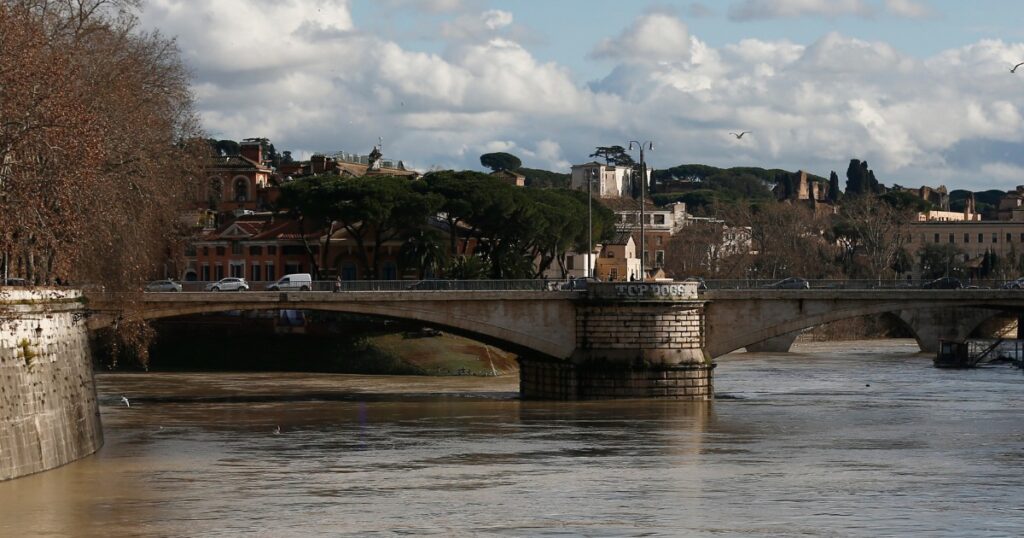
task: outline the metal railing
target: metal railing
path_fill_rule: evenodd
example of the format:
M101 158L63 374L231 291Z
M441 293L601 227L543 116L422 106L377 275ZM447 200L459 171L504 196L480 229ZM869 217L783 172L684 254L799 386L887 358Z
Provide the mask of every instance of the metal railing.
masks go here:
M462 280L429 279L425 280L371 280L315 281L308 283L311 291L329 292L334 291L352 292L359 291L545 291L562 290L581 291L587 288L581 279ZM789 283L779 279L710 279L703 281L704 285L701 289L716 290L770 289L796 291L803 289L822 290L896 290L945 289L956 292L955 288L927 287L933 280L908 280L904 279L890 280L808 280L798 283ZM962 289L1018 289L1024 294L1024 287L1015 288L1016 280L961 280ZM191 282L178 282L184 292L203 292L215 282L195 281ZM267 289L277 281L247 281L248 291L275 291ZM297 288L288 288L279 291L304 291Z
M268 290L276 281L247 281L248 292L281 291L296 292L300 291L345 292L383 291L387 292L404 291L548 291L575 289L567 280L526 279L520 280L365 280L343 281L313 281L297 287L291 287L278 290ZM193 281L191 282L176 282L182 286L182 292L208 292L207 288L216 282ZM169 292L171 290L154 290L149 293ZM234 291L221 291L221 293L234 293ZM306 286L311 289L307 290L300 289Z

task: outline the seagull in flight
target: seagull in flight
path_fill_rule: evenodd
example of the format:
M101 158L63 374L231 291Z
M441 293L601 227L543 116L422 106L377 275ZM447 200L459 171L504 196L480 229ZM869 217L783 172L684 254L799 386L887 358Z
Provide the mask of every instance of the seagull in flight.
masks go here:
M1011 73L1015 73L1017 69L1023 65L1024 65L1024 62L1022 62L1017 64L1013 67L1010 70Z
M745 134L753 134L749 131L743 131L739 133L730 132L729 134L734 135L737 139L741 139Z
M130 403L127 397L126 397L122 395L121 397L121 401L126 407L130 407Z

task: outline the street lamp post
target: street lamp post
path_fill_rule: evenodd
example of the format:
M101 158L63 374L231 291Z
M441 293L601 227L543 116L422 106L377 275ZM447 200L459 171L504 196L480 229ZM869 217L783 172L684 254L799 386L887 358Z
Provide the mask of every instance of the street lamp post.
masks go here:
M645 226L646 222L645 205L647 175L644 155L645 147L649 150L653 152L653 143L649 141L643 143L636 141L629 141L629 151L633 151L634 145L639 149L641 182L640 205L640 281L646 281L645 264L646 247L645 236Z
M597 169L591 168L588 174L586 174L588 186L588 239L587 266L583 277L592 277L592 261L591 259L593 251L592 222L592 190L593 182L598 173Z

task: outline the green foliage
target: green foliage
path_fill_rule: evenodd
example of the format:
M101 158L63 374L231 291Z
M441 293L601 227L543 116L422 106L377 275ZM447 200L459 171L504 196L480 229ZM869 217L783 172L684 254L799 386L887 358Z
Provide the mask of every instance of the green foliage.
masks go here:
M944 243L946 244L926 244L918 253L921 271L921 277L925 279L932 279L946 276L950 276L962 278L966 276L967 272L963 262L964 252L954 244Z
M625 148L621 146L616 145L614 146L603 146L597 147L595 152L589 157L604 158L606 165L627 166L632 166L636 163L627 152Z
M907 191L894 189L880 196L879 199L897 210L906 210L918 213L930 211L933 207L931 203Z
M483 166L491 169L492 171L507 170L513 171L519 169L522 165L521 159L511 154L503 152L496 152L484 154L480 156L480 161Z
M864 194L880 194L885 192L885 188L876 179L874 173L870 170L866 161L861 161L857 159L851 159L846 175L847 176L846 195L853 196Z
M838 174L834 171L831 171L829 180L828 201L834 204L839 202L842 193L840 189Z
M524 168L522 167L515 171L525 176L525 184L527 187L540 188L569 188L571 180L571 175L566 173L558 173L540 169Z
M207 140L216 155L223 156L234 156L240 154L240 146L238 142L231 140L216 140L211 138Z
M356 251L368 279L376 279L378 275L379 257L369 258L368 249L378 253L383 244L419 228L441 205L442 197L428 192L417 182L400 177L382 176L347 178L331 175L319 175L287 183L282 188L282 205L297 209L303 216L326 227L334 220L345 228L356 244Z
M994 189L990 190L973 192L976 211L983 214L998 208L1001 199L1007 192L1006 191ZM958 189L950 192L950 211L963 212L965 203L972 191Z

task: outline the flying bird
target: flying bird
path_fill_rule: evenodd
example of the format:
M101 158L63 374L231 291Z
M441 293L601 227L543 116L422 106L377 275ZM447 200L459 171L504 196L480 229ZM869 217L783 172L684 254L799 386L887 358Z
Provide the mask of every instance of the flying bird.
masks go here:
M129 399L122 395L121 398L121 402L124 403L126 407L130 407L130 404Z
M1023 65L1024 65L1024 62L1022 62L1017 64L1013 67L1010 70L1011 73L1015 73L1018 68Z
M753 134L749 131L743 131L739 133L730 132L729 134L734 135L737 139L741 139L745 134Z

